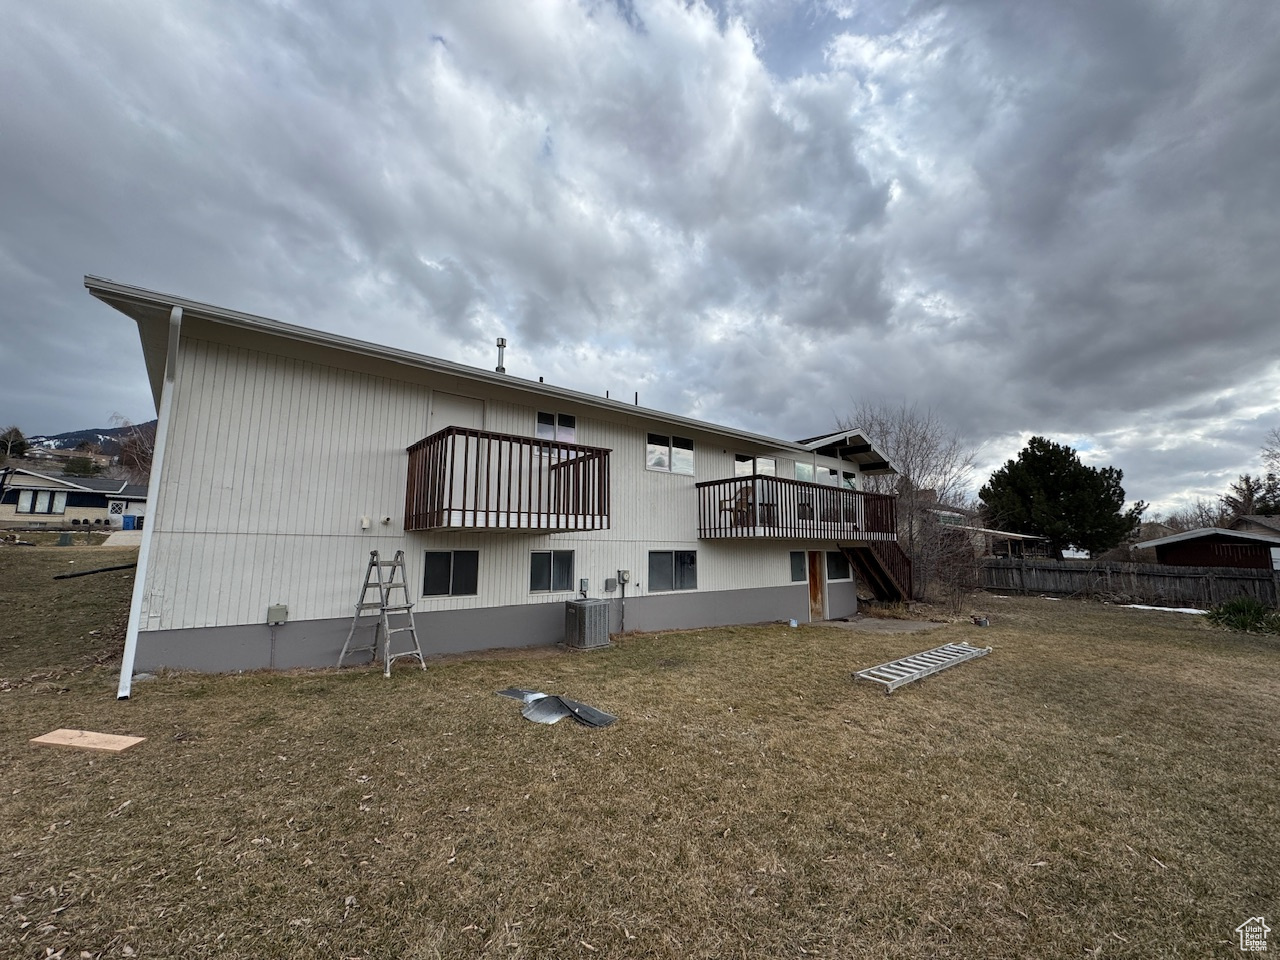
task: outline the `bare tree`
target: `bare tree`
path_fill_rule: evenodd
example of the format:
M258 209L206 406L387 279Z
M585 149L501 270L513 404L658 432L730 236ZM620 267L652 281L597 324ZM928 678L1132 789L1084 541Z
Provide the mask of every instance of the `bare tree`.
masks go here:
M930 408L905 403L857 402L851 414L840 423L843 429L860 429L901 471L897 475L865 477L865 490L897 494L898 540L912 560L917 590L926 590L947 569L959 568L954 562L942 563L943 555L948 549L934 511L940 505L964 507L970 506L973 466L977 451Z
M118 426L130 428L126 434L119 439L120 451L118 457L118 466L128 480L137 483L145 483L149 479L154 451L156 426L154 422L137 426L120 414L114 414L111 421Z
M12 456L21 457L28 448L28 443L22 431L14 424L0 431L0 463Z
M1280 475L1280 428L1273 428L1265 437L1263 446L1261 451L1262 461L1265 469L1268 473Z
M1233 515L1223 504L1221 499L1211 501L1198 497L1193 504L1165 515L1153 518L1181 532L1210 527L1225 527L1232 521Z

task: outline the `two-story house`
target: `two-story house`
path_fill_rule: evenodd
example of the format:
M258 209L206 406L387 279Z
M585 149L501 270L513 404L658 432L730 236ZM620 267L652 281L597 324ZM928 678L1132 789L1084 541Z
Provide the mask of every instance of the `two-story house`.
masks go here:
M896 543L895 500L860 490L863 476L895 469L856 429L791 442L292 325L87 276L89 292L136 321L159 417L147 517L133 602L122 688L127 696L128 664L218 670L334 664L347 632L370 551L404 551L418 634L427 653L554 643L563 638L565 602L582 594L612 600L612 630L651 630L790 619L810 621L855 613L859 578L879 597L909 596L911 567ZM267 625L268 606L287 605L287 623Z

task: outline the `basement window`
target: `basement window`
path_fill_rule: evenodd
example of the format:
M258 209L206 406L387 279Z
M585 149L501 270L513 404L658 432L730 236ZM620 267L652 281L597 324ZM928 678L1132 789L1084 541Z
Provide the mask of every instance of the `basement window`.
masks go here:
M697 560L696 551L650 551L649 556L649 592L689 590L697 590Z
M848 558L844 553L837 551L831 551L826 553L827 573L827 581L846 581L852 579L852 572Z
M807 570L806 555L804 551L790 551L790 558L791 582L807 582Z
M453 551L426 551L424 557L424 575L423 596L473 596L478 594L478 550L457 550Z
M561 591L573 590L574 565L574 550L557 550L555 551L531 551L530 592Z

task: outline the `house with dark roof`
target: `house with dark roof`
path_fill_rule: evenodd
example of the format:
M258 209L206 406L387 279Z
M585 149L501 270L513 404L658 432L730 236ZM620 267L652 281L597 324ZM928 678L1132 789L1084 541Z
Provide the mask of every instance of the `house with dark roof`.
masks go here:
M45 527L64 528L87 526L134 529L143 527L147 508L148 489L146 485L134 484L118 478L68 476L44 473L25 468L0 468L0 527L19 528Z

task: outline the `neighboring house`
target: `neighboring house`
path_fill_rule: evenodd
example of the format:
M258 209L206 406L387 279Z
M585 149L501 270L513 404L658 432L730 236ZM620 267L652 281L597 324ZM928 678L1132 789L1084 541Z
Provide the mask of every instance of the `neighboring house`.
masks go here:
M142 526L147 510L147 487L122 480L97 477L77 477L46 474L24 468L2 468L0 472L0 527L71 527L83 525L133 528Z
M861 491L863 476L896 472L865 435L853 429L794 443L215 307L87 276L89 292L136 321L159 417L148 514L128 632L121 694L126 696L131 650L140 668L166 666L216 670L336 664L371 550L386 558L403 549L418 632L428 653L555 643L565 635L565 602L585 593L612 600L611 630L655 630L789 619L809 622L856 612L859 576L880 597L909 597L911 569L896 541L895 498ZM288 605L287 623L267 626L268 606Z
M1230 529L1240 531L1257 533L1276 537L1280 537L1280 516L1252 515L1243 515L1238 517L1229 524Z
M934 497L934 504L925 508L924 514L949 532L965 537L971 544L975 558L997 557L1002 558L1019 558L1047 556L1046 539L1039 536L1014 533L981 526L981 513L967 508L943 503ZM932 495L932 490L923 490L921 496Z
M1266 534L1215 527L1198 529L1135 544L1135 549L1154 549L1158 563L1178 566L1227 567L1280 570L1280 530Z

